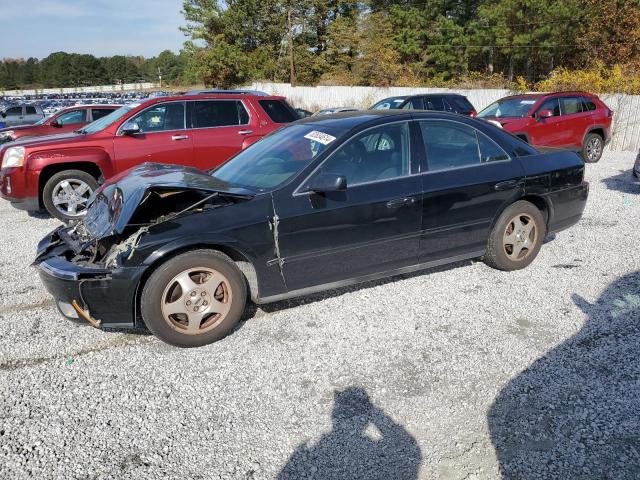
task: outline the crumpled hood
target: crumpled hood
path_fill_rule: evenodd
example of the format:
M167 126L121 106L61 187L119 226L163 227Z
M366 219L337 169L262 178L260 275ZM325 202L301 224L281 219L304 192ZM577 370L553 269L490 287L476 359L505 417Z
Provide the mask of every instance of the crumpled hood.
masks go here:
M254 196L253 192L245 189L233 187L215 178L203 171L189 167L152 163L144 163L115 176L97 189L89 200L89 206L85 217L82 222L93 239L102 238L109 235L122 233L138 207L150 190L173 190L177 189L202 191L206 192L217 193L228 196L248 199Z

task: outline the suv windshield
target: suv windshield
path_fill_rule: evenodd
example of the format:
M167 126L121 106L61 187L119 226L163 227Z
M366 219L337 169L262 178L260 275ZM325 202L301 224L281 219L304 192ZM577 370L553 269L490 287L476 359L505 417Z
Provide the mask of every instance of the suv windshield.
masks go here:
M530 110L537 101L537 98L513 98L511 99L499 100L488 106L477 115L478 118L491 117L499 118L512 117L525 117Z
M117 121L130 111L139 106L140 104L136 103L132 103L121 107L107 115L87 125L83 128L78 131L81 133L95 133L104 129L112 124Z
M394 109L398 109L402 103L406 100L407 97L392 97L390 98L384 99L373 105L370 109L373 110L381 110Z
M217 179L236 187L241 187L260 192L277 187L293 177L310 164L313 159L331 143L337 139L323 127L311 124L293 125L279 130L250 146L216 169L211 172L212 176Z

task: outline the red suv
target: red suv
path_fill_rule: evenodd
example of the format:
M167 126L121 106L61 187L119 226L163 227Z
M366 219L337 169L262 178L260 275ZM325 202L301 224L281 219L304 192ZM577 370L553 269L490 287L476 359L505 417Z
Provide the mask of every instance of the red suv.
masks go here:
M141 103L126 105L81 129L68 134L14 141L1 146L2 168L0 175L0 196L18 208L36 212L44 207L52 215L64 221L76 219L85 213L88 198L101 181L143 162L153 162L186 165L204 169L215 167L246 147L284 124L299 118L283 97L240 94L203 94L155 98Z
M5 143L25 137L30 137L59 134L71 132L91 122L99 119L109 114L120 107L119 105L81 105L63 109L50 117L44 118L32 125L24 125L0 129L0 143Z
M569 149L580 153L586 162L596 162L601 158L604 147L610 140L613 111L595 95L583 92L561 92L549 94L530 94L505 97L490 105L479 113L477 117L498 124L507 131L538 147L553 147Z

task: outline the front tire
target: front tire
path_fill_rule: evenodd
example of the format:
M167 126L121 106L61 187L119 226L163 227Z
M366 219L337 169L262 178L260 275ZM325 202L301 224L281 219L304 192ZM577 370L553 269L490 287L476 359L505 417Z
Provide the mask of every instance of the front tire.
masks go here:
M141 311L143 319L148 329L164 342L180 347L194 347L206 345L224 337L238 324L245 307L247 294L246 285L243 275L234 263L225 255L217 251L200 249L181 254L169 260L154 271L144 286L141 299Z
M603 153L604 147L604 142L603 138L599 134L591 133L586 136L584 141L581 155L585 162L590 163L594 163L598 162L601 158Z
M513 271L527 267L537 257L546 233L546 228L543 216L536 206L524 200L520 200L509 206L501 215L495 225L489 237L487 248L484 258L485 263L491 267L505 271Z
M43 204L50 215L66 223L74 220L78 220L85 215L89 197L98 186L97 180L87 172L79 170L65 170L55 174L46 182L42 194Z

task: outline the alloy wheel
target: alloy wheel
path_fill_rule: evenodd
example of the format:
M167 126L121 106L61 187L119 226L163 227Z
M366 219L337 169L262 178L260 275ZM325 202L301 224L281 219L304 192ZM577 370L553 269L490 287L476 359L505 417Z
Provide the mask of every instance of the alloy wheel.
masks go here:
M77 179L64 179L55 185L52 191L52 202L56 209L65 216L70 217L79 217L85 214L88 200L92 193L91 187L84 181Z
M591 161L595 161L601 157L602 151L602 142L599 138L594 136L588 141L586 148L587 158Z
M528 257L532 252L537 242L538 229L536 228L536 224L532 217L527 214L518 214L507 223L503 237L503 247L506 254L512 261L521 261Z
M203 267L186 270L173 277L163 292L161 309L165 321L174 329L182 333L190 335L197 335L205 333L213 329L223 321L229 312L232 302L232 291L228 279L218 271Z

